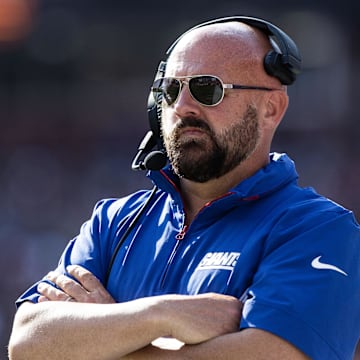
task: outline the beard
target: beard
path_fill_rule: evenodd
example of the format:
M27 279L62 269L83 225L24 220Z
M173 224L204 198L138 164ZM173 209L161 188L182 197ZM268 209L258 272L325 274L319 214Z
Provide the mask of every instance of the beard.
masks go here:
M215 134L208 124L204 120L192 118L184 118L178 123L171 133L164 137L164 141L169 159L172 165L174 172L179 176L195 182L204 183L210 180L218 178L224 175L232 170L250 156L257 146L259 135L258 116L256 107L249 105L240 121L222 130L219 134ZM205 135L200 138L181 138L181 130L189 126L195 128L200 128Z

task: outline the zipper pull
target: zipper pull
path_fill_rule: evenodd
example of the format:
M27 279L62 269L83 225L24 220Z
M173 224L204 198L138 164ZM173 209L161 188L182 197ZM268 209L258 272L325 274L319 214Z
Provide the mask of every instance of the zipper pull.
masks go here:
M179 233L175 236L176 240L183 240L183 239L185 236L188 226L186 224Z

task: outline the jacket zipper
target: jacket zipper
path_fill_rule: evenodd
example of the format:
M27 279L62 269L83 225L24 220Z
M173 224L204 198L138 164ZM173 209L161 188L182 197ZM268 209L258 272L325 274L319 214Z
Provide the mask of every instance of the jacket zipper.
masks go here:
M160 288L162 289L164 285L167 275L172 264L177 251L179 247L181 242L184 238L186 234L188 227L186 224L181 230L175 237L177 241L176 242L171 254L169 258L162 277Z
M175 236L176 240L183 240L186 234L188 227L189 226L185 225L184 226L179 233Z

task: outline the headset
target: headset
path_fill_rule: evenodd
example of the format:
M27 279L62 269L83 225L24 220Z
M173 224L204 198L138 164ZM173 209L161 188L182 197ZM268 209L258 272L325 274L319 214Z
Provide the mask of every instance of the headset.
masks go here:
M215 19L201 23L189 29L177 38L166 51L166 60L161 61L158 67L155 79L164 76L166 69L167 61L172 51L183 37L194 30L209 25L230 22L241 22L260 30L269 37L272 48L265 56L263 62L265 71L271 76L275 77L284 85L292 85L301 71L301 56L298 48L293 40L282 30L273 24L265 20L259 18L244 16L230 16ZM161 135L161 106L162 98L161 94L155 98L151 91L148 98L147 111L150 128L138 147L138 151L132 163L132 170L160 170L166 165L167 157Z
M268 36L273 49L268 52L264 58L264 67L266 72L271 76L277 77L283 85L291 85L296 79L301 70L301 55L295 43L289 36L276 26L267 21L258 18L243 16L230 16L216 19L202 23L191 28L175 40L166 52L167 59L160 62L155 78L156 79L165 75L167 60L174 48L183 37L190 32L201 27L213 24L235 21L244 23L260 30ZM132 170L160 170L166 165L167 157L161 135L161 105L162 99L161 94L155 99L151 91L148 98L147 112L149 120L150 128L138 147L138 151L132 163ZM117 255L123 243L131 231L136 225L145 211L150 205L156 195L158 188L154 186L149 197L143 204L139 210L132 219L124 219L121 228L125 229L113 253L108 266L104 281L105 285L107 284L111 269Z

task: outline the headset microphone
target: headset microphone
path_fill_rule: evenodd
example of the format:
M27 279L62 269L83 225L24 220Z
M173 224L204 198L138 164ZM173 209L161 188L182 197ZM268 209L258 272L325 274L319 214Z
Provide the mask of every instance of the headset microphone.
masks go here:
M166 165L167 161L167 157L165 153L159 150L154 150L147 155L144 160L144 167L148 170L160 170Z
M164 151L159 150L155 150L151 151L157 144L157 139L154 137L153 133L150 129L146 134L138 147L138 151L132 163L132 170L159 170L165 166L167 161L167 157Z

